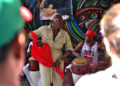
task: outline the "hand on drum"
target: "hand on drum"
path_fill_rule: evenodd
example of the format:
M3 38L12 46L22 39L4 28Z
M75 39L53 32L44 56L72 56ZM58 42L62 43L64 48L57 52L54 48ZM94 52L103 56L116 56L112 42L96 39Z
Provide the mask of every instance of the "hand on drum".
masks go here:
M60 67L61 62L60 61L59 59L55 61L53 66L57 68Z
M78 54L77 57L80 58L81 58L81 55Z

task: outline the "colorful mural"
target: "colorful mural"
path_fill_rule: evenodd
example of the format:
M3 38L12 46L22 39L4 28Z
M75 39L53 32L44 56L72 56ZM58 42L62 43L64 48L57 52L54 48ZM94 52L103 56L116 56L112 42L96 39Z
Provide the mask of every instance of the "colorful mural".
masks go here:
M105 10L107 9L112 5L116 3L118 3L119 0L72 0L73 10L73 20L69 20L65 21L65 24L63 28L64 29L68 32L71 38L73 44L75 47L77 43L78 45L78 42L84 40L84 36L83 34L89 29L91 29L97 32L98 32L96 39L97 38L98 39L100 38L99 27L99 23L102 16ZM30 9L33 14L33 21L30 21L32 22L26 24L25 28L27 31L34 30L38 28L43 25L48 24L49 24L49 21L40 21L39 14L39 8L40 0L22 0L25 6L26 6Z

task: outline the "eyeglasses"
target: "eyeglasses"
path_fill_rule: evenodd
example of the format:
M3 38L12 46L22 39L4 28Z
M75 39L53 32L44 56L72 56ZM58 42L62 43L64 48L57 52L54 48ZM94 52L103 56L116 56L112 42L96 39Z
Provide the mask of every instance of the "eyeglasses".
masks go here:
M54 19L51 21L56 22L60 20L61 19Z

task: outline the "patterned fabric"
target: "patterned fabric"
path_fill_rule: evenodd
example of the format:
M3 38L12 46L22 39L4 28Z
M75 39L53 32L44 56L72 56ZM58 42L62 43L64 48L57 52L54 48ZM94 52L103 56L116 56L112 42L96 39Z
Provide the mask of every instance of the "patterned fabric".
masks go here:
M82 48L81 52L81 56L85 58L88 58L90 64L97 64L98 58L98 53L97 46L97 42L95 42L95 44L90 48L87 44L86 42L85 42Z

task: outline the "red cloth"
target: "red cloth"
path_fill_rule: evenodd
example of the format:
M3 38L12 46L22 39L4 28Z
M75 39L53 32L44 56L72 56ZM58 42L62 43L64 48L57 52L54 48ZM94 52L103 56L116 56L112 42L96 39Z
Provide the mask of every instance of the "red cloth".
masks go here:
M58 68L53 67L53 61L51 53L50 48L47 42L46 44L44 41L43 46L39 47L37 45L37 36L33 33L35 32L30 31L32 32L30 32L34 40L33 39L33 44L32 49L31 56L37 60L38 62L47 67L50 67L54 69L52 70L55 70L60 76L62 80L64 80L63 77L64 74L61 68L60 67Z

